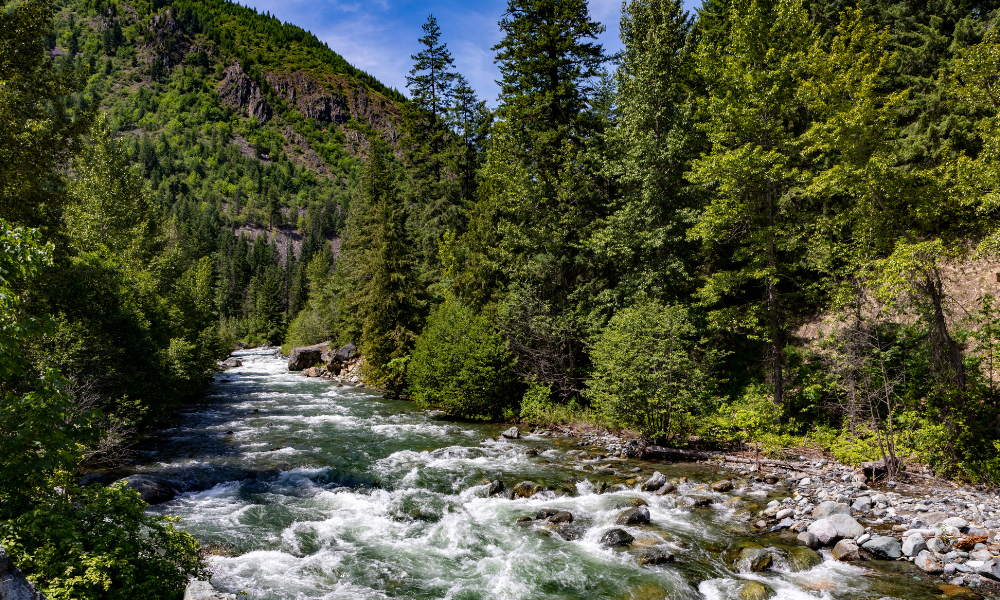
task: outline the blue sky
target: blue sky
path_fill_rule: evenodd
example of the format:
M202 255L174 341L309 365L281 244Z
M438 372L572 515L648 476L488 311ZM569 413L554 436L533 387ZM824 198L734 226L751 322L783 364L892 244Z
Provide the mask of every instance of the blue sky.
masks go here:
M384 83L405 92L405 78L412 66L411 55L419 51L417 40L422 34L421 27L429 14L435 14L442 32L442 40L447 43L455 61L456 69L467 77L481 98L494 105L498 90L495 81L499 76L491 47L501 39L498 23L507 5L506 0L430 0L416 1L394 0L238 0L241 4L248 5L310 31L354 65L374 75ZM606 25L607 30L600 40L610 53L620 49L618 26L621 8L621 0L589 0L592 17ZM700 5L700 0L684 0L688 10Z

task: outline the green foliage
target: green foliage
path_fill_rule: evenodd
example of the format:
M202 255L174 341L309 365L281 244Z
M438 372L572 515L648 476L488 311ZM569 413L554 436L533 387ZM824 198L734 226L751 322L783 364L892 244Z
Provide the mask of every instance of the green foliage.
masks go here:
M677 423L671 419L675 412L706 413L711 411L715 381L712 371L718 359L718 351L704 349L705 341L697 339L697 331L684 306L664 306L654 302L645 302L618 312L598 338L591 351L594 367L587 395L596 408L611 421L653 437L664 437L677 433Z
M335 283L331 273L331 255L324 253L317 253L305 269L309 289L307 305L299 312L289 326L285 344L286 348L317 344L325 341L338 339L337 330L337 300L334 287Z
M507 350L505 341L490 320L451 297L438 307L430 316L415 344L407 370L409 393L421 404L435 407L465 418L480 419L496 419L511 414L516 402L517 383L512 370L513 359Z
M177 531L171 524L175 519L145 513L147 506L135 491L119 486L111 487L93 486L84 488L61 482L61 489L37 492L30 509L9 520L0 521L0 543L14 559L19 568L52 600L131 600L137 598L180 599L190 577L207 578L208 574L198 558L198 543L189 534Z

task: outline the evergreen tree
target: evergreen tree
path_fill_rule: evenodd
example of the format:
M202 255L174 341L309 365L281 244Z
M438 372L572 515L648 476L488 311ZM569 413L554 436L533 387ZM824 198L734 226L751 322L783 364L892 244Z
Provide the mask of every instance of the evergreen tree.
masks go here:
M798 3L781 0L734 0L728 7L728 31L724 43L702 44L696 54L697 68L707 87L705 130L712 145L710 152L693 162L690 179L710 189L711 197L689 234L717 258L716 269L707 278L697 294L706 305L716 305L712 316L716 325L763 341L766 345L766 362L776 404L784 402L785 360L789 316L794 307L787 297L799 290L794 282L804 249L801 218L795 192L803 180L799 138L801 101L796 97L800 62L811 40L806 13Z
M405 210L388 165L387 150L378 138L370 138L370 155L359 182L359 193L352 203L338 268L342 281L341 285L343 301L341 309L345 322L341 332L360 341L359 346L366 359L366 378L373 384L384 386L392 392L399 392L403 384L404 366L399 360L408 355L420 325L420 307L417 274L405 225Z
M611 198L610 214L600 224L587 244L601 265L605 282L598 304L614 311L643 297L677 301L692 291L695 247L684 238L701 199L700 188L690 184L683 175L704 145L704 137L696 129L695 86L692 31L694 22L678 0L635 0L627 5L621 23L621 38L625 47L615 76L615 126L609 130L605 169L618 186Z

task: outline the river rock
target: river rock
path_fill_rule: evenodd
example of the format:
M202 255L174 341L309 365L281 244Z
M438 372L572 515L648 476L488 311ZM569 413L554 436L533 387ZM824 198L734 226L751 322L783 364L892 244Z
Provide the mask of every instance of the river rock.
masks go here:
M711 497L696 495L688 495L682 497L680 500L682 505L690 508L705 507L710 505L712 501Z
M222 362L222 366L228 369L242 367L243 363L241 359L235 357L231 357Z
M776 512L774 516L776 520L782 520L793 516L794 510L790 508L785 508Z
M651 491L658 490L664 486L667 483L666 478L663 474L658 471L643 483L641 489L644 491Z
M618 547L631 545L635 538L622 529L616 528L610 530L603 535L600 541L601 544L607 547Z
M842 539L833 547L832 554L834 559L840 561L855 561L860 560L860 552L857 543L852 539Z
M78 485L85 486L96 484L107 485L113 481L112 477L108 475L99 473L90 473L81 477L78 482Z
M290 353L287 367L289 371L301 371L319 364L322 362L322 356L325 350L329 348L330 342L328 341L316 345L293 348Z
M513 426L506 430L501 433L501 436L508 439L520 439L520 433L517 427Z
M864 496L857 498L851 506L852 510L859 512L867 512L871 510L873 503L871 497L867 496Z
M540 491L543 488L537 483L529 481L523 481L515 486L512 491L514 497L529 498Z
M320 377L321 373L320 369L316 367L310 367L303 370L303 375L307 377Z
M864 534L864 528L851 516L844 514L833 514L828 519L836 528L838 536L842 538L856 538Z
M774 590L765 584L755 581L748 581L742 584L738 593L740 600L767 600L775 595Z
M900 543L895 538L887 536L880 536L874 538L863 544L862 548L869 552L878 558L888 560L894 560L900 558L902 554Z
M654 548L640 555L639 562L642 565L656 565L674 561L674 555L662 548Z
M814 549L820 546L820 543L816 535L807 531L805 531L798 534L797 539L800 543L807 547L807 548Z
M773 559L772 554L767 549L756 547L743 548L737 557L735 567L738 572L745 573L763 571L771 566Z
M850 516L851 514L851 507L846 504L843 504L832 501L823 501L813 510L812 515L815 519L825 519L835 514L844 514Z
M490 481L488 495L492 496L503 493L506 488L504 482L500 480L495 480L491 482Z
M114 483L123 483L125 487L136 490L139 494L142 500L151 505L159 504L173 500L176 494L175 490L161 480L145 475L133 475L119 480Z
M558 511L553 515L548 518L549 522L556 523L571 523L573 520L573 516L571 512L567 511Z
M935 537L926 540L927 549L934 553L943 553L947 551L949 546L945 543L942 539Z
M948 527L954 527L961 530L968 527L969 523L964 519L960 517L951 517L945 519L941 521L941 525Z
M923 537L920 533L913 533L904 539L901 548L903 555L909 557L914 557L922 552L927 551L927 545Z
M36 588L32 583L25 578L21 572L13 563L2 546L0 549L0 600L47 600Z
M185 591L184 600L236 600L236 595L228 593L220 592L213 587L210 582L204 581L191 581Z
M655 492L656 495L665 495L676 491L677 487L675 484L667 483L664 485Z
M793 572L799 572L808 570L822 563L823 559L821 555L810 548L798 546L800 547L793 547L787 550L786 558L789 570Z
M357 348L354 343L348 343L337 350L332 359L342 364L345 364L355 357Z
M932 527L940 523L944 520L948 518L948 513L943 511L936 511L932 512L927 512L921 516L921 520L925 522L928 525Z
M616 521L617 525L636 525L648 523L650 520L650 514L648 510L645 506L640 506L638 507L631 508L620 513Z
M808 532L815 535L821 545L827 545L833 543L839 536L836 526L828 519L821 519L811 524L808 528Z
M943 572L943 563L935 557L932 553L924 549L917 554L914 559L914 565L928 573L939 573Z
M733 485L731 481L727 480L721 480L711 484L711 489L716 492L727 492L733 489Z

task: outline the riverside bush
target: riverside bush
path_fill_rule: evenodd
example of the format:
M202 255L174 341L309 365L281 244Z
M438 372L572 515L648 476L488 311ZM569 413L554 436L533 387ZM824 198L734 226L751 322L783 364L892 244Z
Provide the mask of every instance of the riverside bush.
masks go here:
M512 368L513 360L501 335L487 318L454 299L448 299L431 314L424 330L417 340L407 369L409 392L419 403L439 408L457 416L474 419L489 419L502 417L509 413L515 401L516 382Z
M189 534L176 530L171 523L175 518L146 514L147 506L135 491L119 486L108 487L63 485L58 488L38 489L31 509L10 520L0 520L0 543L15 559L16 563L50 600L132 600L140 598L180 600L189 577L206 578L208 574L198 558L198 542Z
M597 340L591 352L594 368L588 394L598 411L611 421L621 426L633 428L653 437L669 435L673 430L671 418L674 411L703 412L712 404L716 380L709 375L719 355L715 351L703 349L686 309L679 306L666 306L651 301L625 309L616 314Z

